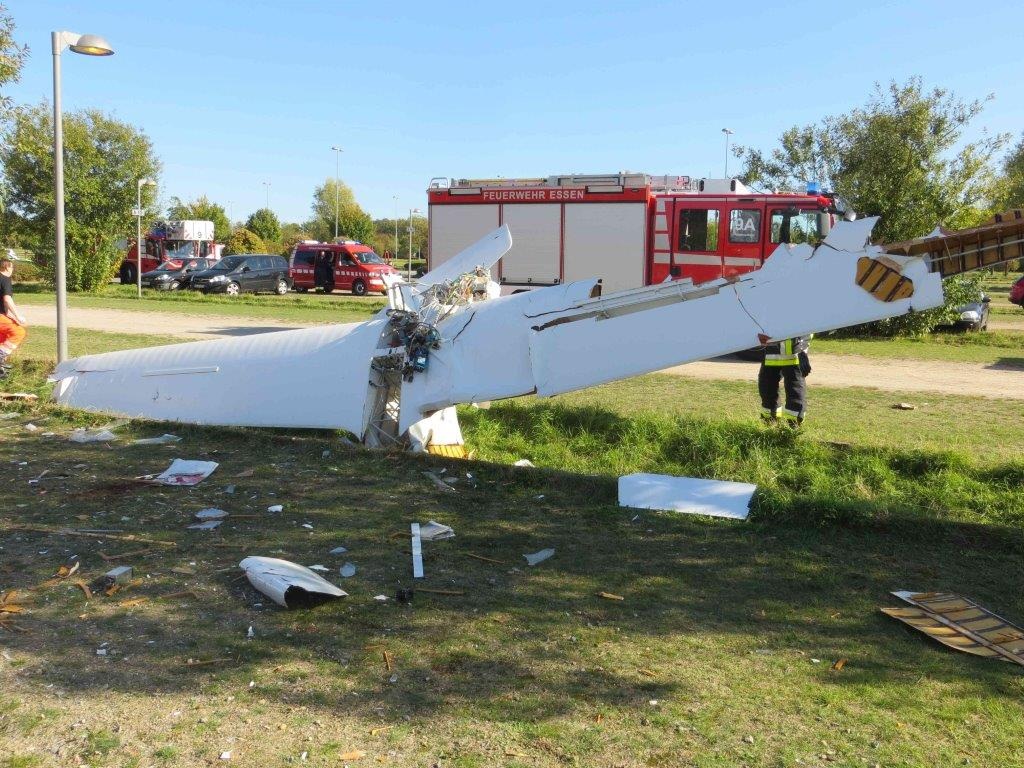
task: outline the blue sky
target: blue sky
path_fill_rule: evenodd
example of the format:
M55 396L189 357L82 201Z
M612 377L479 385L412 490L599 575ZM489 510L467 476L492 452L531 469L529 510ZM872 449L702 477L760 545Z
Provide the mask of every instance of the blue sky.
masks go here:
M770 148L783 129L862 104L875 82L921 75L927 84L950 88L965 99L995 94L977 126L1020 135L1024 122L1024 46L1020 46L1019 3L907 2L555 2L350 3L341 0L153 1L4 0L32 52L21 82L8 90L18 102L35 102L51 96L50 30L101 33L116 48L116 55L102 60L63 54L64 108L98 107L140 127L150 136L163 163L160 196L190 198L206 193L240 220L265 203L264 181L270 181L270 205L284 221L308 217L313 188L335 172L334 144L342 145L341 176L373 216L391 216L396 208L423 207L430 177L538 176L623 170L721 176L724 153L722 126L734 129L736 143Z

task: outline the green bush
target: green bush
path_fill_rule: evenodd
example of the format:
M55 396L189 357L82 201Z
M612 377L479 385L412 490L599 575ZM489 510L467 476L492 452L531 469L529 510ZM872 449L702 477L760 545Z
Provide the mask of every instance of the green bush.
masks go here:
M247 229L240 227L233 231L225 246L224 255L230 255L241 254L262 253L266 253L266 246L264 242L258 235Z
M943 285L946 301L942 307L923 311L910 313L880 321L852 326L840 330L835 333L835 337L909 337L922 335L933 331L936 327L954 324L959 318L959 308L969 303L978 301L982 293L981 286L985 273L981 272L975 272L963 275L957 275L944 280Z

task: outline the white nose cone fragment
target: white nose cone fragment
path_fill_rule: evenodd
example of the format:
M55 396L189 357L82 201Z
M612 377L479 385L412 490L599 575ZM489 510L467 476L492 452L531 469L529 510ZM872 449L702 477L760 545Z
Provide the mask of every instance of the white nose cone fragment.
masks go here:
M251 584L262 593L269 597L277 604L287 608L304 607L311 607L335 598L347 596L347 593L329 582L308 568L281 559L256 556L251 556L242 560L239 565L244 571Z

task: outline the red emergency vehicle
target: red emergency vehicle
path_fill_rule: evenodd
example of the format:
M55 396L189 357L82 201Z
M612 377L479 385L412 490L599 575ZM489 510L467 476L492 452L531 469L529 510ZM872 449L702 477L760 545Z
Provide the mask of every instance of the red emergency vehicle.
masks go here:
M156 269L165 262L173 262L172 266L180 266L184 259L201 258L215 260L221 257L225 245L214 242L214 225L212 221L200 220L157 221L144 236L144 246L141 263L143 274ZM135 239L129 242L125 257L119 269L119 274L122 284L135 284L138 266Z
M841 199L808 186L808 193L754 193L736 179L717 180L672 176L653 177L638 172L603 175L577 175L527 179L433 179L428 190L429 216L428 267L434 268L499 225L509 224L514 246L496 267L494 275L505 293L588 278L601 278L604 293L689 277L696 283L731 277L759 268L781 242L815 242L824 237L844 209Z
M394 274L398 271L388 264L371 248L356 241L346 241L338 243L302 242L295 246L291 254L289 274L293 281L294 290L305 292L312 289L321 289L328 293L336 289L350 290L355 295L364 295L368 292L387 293L382 275Z

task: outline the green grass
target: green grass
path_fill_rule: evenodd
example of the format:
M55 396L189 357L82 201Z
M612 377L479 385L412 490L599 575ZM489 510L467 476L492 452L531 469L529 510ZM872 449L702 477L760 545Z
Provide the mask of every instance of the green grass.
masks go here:
M78 356L122 349L127 349L177 343L183 343L180 337L139 334L108 333L74 328L68 328L68 346L71 356ZM41 326L29 328L28 337L16 355L19 359L38 361L56 361L56 334L53 328Z
M812 353L858 355L877 358L948 361L956 362L1012 364L1024 368L1024 334L1010 331L991 331L982 333L935 333L922 337L885 339L881 338L835 339L827 337L816 337L812 342Z
M636 472L652 472L743 481L758 484L755 514L769 521L796 520L816 525L873 523L894 518L941 519L971 522L995 522L1016 526L1024 523L1024 466L1019 438L1012 442L1014 457L983 463L944 447L913 451L906 448L886 448L822 439L817 430L797 435L781 428L765 428L753 421L724 421L711 417L634 413L627 417L606 408L555 403L502 404L487 410L466 410L462 416L467 437L481 459L507 464L526 456L537 465L577 473L614 476Z
M237 297L217 294L206 295L198 291L170 292L145 290L142 300L136 297L134 288L130 286L111 285L94 294L69 294L69 307L186 313L194 315L242 317L309 323L354 322L369 319L386 304L382 297L358 298L340 294L326 295L290 293L284 296L269 294L243 294ZM55 299L51 291L38 286L18 286L17 302L27 305L52 304Z
M592 765L774 768L791 765L1018 765L1024 678L1014 666L948 651L877 612L894 589L954 589L1018 623L1024 622L1022 403L948 397L911 412L891 411L890 403L919 396L811 388L811 420L800 436L757 426L754 383L692 381L654 375L548 401L526 400L461 411L465 432L478 460L469 462L347 449L329 432L206 428L133 422L118 430L126 438L173 431L184 439L174 447L74 445L63 439L73 426L107 421L48 405L4 405L22 416L0 422L0 468L7 493L0 511L0 590L17 589L27 610L15 618L25 633L0 631L0 641L15 661L0 663L0 753L43 765L214 764L225 749L239 767L298 763L304 751L311 766L339 765L342 753L363 749L366 765L541 766ZM698 474L760 483L752 520L741 523L619 509L614 489L617 473L638 470ZM312 610L280 611L242 580L236 563L250 553L326 565L350 597ZM77 586L45 583L72 553L89 581L111 567L100 554L130 553L137 580L119 595L85 600ZM411 584L407 523L430 518L454 526L456 539L425 544L426 577L410 606L372 599ZM164 468L173 456L219 461L215 475L194 489L136 485L129 478ZM19 530L18 525L106 529L175 543L173 547ZM185 530L195 510L219 506L232 516L214 533ZM47 363L37 358L18 366L14 385L43 393ZM438 491L420 472L443 469L461 479L454 494ZM557 554L533 569L521 555L549 547ZM92 334L97 345L131 345L132 336ZM333 572L345 560L358 565L357 577L341 581ZM542 467L513 469L508 460L526 456ZM29 419L57 436L23 430ZM350 551L338 559L326 553L340 543ZM199 598L158 598L191 589ZM601 600L599 590L621 595L624 601ZM841 673L828 668L838 658L849 659ZM217 662L189 668L188 658ZM422 587L463 593L430 595Z
M809 406L805 435L809 440L906 451L943 451L953 448L983 464L997 463L1020 456L1024 444L1021 427L1024 422L1024 400L1004 400L914 392L901 393L853 388L826 388L815 386L811 375L808 392ZM645 416L688 419L740 427L755 423L760 404L756 392L756 365L751 366L751 382L698 380L663 374L646 376L563 395L537 404L547 403L597 409L622 417ZM915 404L917 410L905 411L891 407L900 402ZM524 399L515 402L523 404L532 402Z

